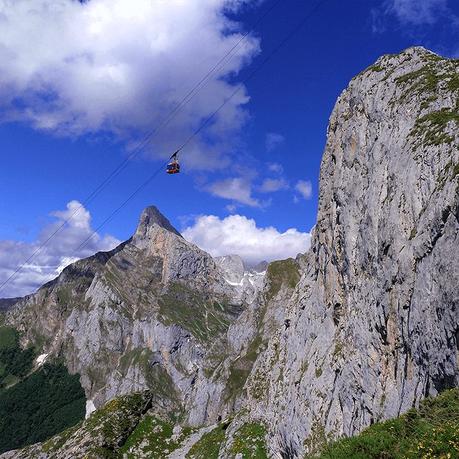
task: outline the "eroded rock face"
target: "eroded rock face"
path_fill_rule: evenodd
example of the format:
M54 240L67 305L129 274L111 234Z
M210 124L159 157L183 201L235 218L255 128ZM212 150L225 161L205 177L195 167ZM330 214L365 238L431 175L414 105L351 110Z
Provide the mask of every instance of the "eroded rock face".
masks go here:
M7 321L21 332L23 345L39 343L50 357L62 356L71 372L80 373L91 411L116 396L140 390L150 389L164 396L164 403L171 411L186 409L207 349L214 340L226 332L231 324L245 309L244 291L227 283L221 270L210 255L185 240L159 212L155 207L149 207L142 213L139 225L133 237L112 252L99 254L69 266L58 279L46 285L36 294L22 300L7 314Z
M254 301L259 291L263 288L266 271L266 266L262 263L251 269L246 267L241 257L237 255L230 255L215 258L215 261L220 270L223 274L223 280L236 291L239 299L249 304Z
M445 60L421 48L412 48L396 56L386 56L353 80L340 97L331 117L327 144L321 167L319 211L311 248L299 283L292 297L286 302L279 298L278 307L284 307L290 326L277 332L250 377L252 405L277 433L271 446L273 451L288 457L300 457L306 451L312 451L328 437L354 434L375 421L395 416L415 405L422 398L458 384L459 280L459 111L459 62ZM261 395L256 393L260 378L270 378Z

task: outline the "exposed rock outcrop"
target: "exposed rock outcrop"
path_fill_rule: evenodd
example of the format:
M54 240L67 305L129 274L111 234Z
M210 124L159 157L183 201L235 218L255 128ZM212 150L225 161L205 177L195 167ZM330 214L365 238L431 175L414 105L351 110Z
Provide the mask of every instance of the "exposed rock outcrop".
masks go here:
M155 207L149 207L142 213L138 227L133 237L111 252L98 254L69 266L58 278L18 303L7 315L6 321L20 331L24 345L39 343L49 358L63 357L70 371L79 373L91 410L118 395L148 389L163 394L164 404L171 410L180 410L186 407L209 343L225 332L245 308L245 288L237 288L225 281L223 272L210 255L185 240ZM250 296L254 296L254 287L250 284Z
M422 48L411 48L399 55L382 57L371 67L354 79L340 97L331 116L327 143L321 166L319 212L311 247L294 294L286 301L280 296L273 307L284 307L289 326L276 332L269 342L267 351L257 361L250 378L251 410L257 410L276 435L271 445L273 452L282 452L283 457L300 457L306 451L314 451L328 438L354 434L376 421L396 416L417 404L422 398L458 384L459 310L459 61L446 60ZM265 382L260 396L260 380Z

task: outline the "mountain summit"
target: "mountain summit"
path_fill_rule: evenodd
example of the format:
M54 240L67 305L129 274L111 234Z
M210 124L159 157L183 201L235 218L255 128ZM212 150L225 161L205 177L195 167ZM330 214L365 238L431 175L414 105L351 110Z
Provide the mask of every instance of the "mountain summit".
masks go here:
M147 237L150 228L157 226L175 234L178 236L182 235L173 227L168 219L154 206L150 206L145 208L141 215L139 223L135 233L134 237L139 239Z

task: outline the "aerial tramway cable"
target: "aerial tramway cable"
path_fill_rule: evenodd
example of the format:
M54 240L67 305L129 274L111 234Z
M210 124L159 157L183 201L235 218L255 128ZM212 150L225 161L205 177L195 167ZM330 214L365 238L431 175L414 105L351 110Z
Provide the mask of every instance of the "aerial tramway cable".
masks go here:
M105 189L107 185L125 169L130 161L135 158L150 141L165 127L172 121L180 110L189 103L208 82L211 76L226 65L234 56L234 52L247 38L251 32L251 28L248 29L226 54L220 59L182 99L160 123L156 128L147 133L126 158L82 201L82 206L77 209L55 229L25 261L20 265L16 269L0 286L0 291L28 264L37 256L40 252L81 210L81 208L86 206L90 203ZM266 10L252 26L252 28L260 23L282 0L277 0Z
M204 121L181 145L176 152L179 152L210 123L223 107L235 97L241 90L244 86L243 85L251 79L296 33L298 33L310 18L317 12L319 8L329 0L320 0L311 11L311 12L302 19L281 41L239 85L225 101L208 117ZM113 211L75 251L85 248L87 244L99 231L107 223L132 199L153 180L163 169L168 163L164 164L157 170L144 182L117 208ZM176 153L170 157L172 158Z
M308 20L316 14L320 7L330 0L320 0L314 7L280 42L237 87L225 101L213 112L204 121L182 144L175 152L179 152L210 123L221 110L239 93L246 83L297 33L301 30ZM118 206L73 252L74 253L85 247L92 238L131 200L153 180L169 163L165 163L159 168L128 196L129 197ZM85 205L92 201L106 186L106 185L126 167L127 163L139 153L143 147L153 136L159 132L159 128L150 132L139 145L89 196L82 204ZM0 286L0 293L8 283L33 259L80 210L79 208L66 220L59 226L57 230L53 233L34 251L32 255L9 276ZM182 102L186 105L194 96L193 92L199 88L203 83L238 46L249 35L248 31L239 41L206 75L185 97ZM264 14L255 24L257 24L279 4L281 0L277 0ZM169 116L164 122L160 124L160 128L165 126L172 119L178 111L178 107L171 112L172 118ZM174 153L170 159L176 154Z

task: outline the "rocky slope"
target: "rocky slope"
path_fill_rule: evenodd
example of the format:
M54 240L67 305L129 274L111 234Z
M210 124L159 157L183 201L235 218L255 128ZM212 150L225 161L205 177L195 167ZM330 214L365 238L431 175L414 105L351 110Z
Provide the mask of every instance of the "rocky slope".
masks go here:
M68 267L58 279L17 304L6 316L7 323L21 331L23 344L39 343L46 354L63 356L71 372L79 372L89 403L98 407L115 396L150 389L138 397L149 401L127 410L126 431L118 438L116 451L144 458L141 445L147 448L146 457L257 457L298 458L316 452L331 438L354 435L372 423L399 415L429 396L459 384L459 292L459 61L444 59L422 48L411 48L398 55L385 56L352 80L338 100L331 117L321 170L318 218L310 251L294 259L270 263L265 274L246 271L237 257L214 259L183 239L154 208L147 209L133 238L111 253L97 255ZM98 435L97 411L80 427L51 445L41 444L29 450L39 457L79 457L75 451L91 451L92 457L103 457L104 440ZM7 457L28 457L25 452L13 452ZM168 437L158 446L163 431ZM127 433L136 431L135 442ZM148 450L153 441L155 453Z
M183 239L164 216L154 207L149 207L143 213L134 236L111 252L98 254L69 266L57 279L44 286L36 294L19 301L6 317L6 323L20 331L23 346L35 345L49 359L61 356L72 373L79 373L88 401L88 412L116 396L135 391L150 389L162 394L161 402L165 410L178 412L186 408L209 344L228 329L229 325L246 309L246 289L234 286L224 278L229 268L225 271L205 252ZM254 297L254 287L250 283L247 296ZM238 272L233 274L239 283L245 274Z
M216 459L218 455L235 459L247 458L267 459L266 430L262 424L253 422L242 424L235 420L225 420L219 424L197 429L179 427L167 420L158 418L152 409L152 393L145 392L121 397L108 403L87 420L40 444L28 447L19 452L5 453L4 458L26 459L42 457L62 458L62 452L75 459L102 457L130 459ZM354 458L377 459L389 457L393 459L446 458L456 458L459 450L459 388L443 392L440 396L422 401L418 409L412 409L398 418L371 426L358 436L330 443L315 459L343 459ZM235 431L228 446L227 432L230 428Z

